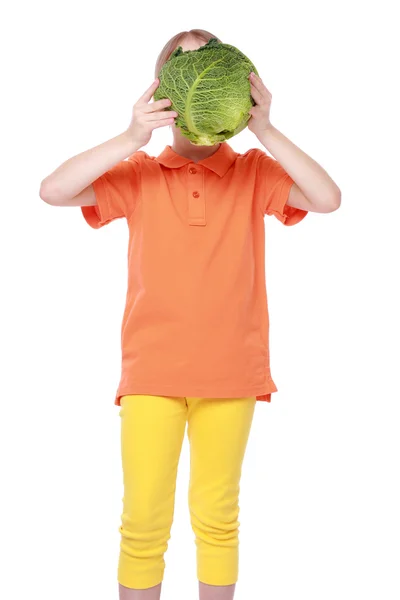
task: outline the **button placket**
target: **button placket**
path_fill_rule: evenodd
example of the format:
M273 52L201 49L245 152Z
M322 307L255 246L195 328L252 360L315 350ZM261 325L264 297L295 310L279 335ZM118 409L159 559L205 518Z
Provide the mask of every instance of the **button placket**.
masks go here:
M188 170L188 221L190 225L202 226L206 225L205 204L204 177L204 170L198 167L191 165Z

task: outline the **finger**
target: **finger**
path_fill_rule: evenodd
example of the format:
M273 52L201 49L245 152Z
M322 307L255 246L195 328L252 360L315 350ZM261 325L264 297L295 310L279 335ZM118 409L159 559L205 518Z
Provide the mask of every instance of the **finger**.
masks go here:
M178 113L174 111L159 111L161 112L157 112L147 113L145 119L147 122L152 121L166 119L173 118L173 119L177 117Z
M151 102L144 107L143 112L147 113L152 112L158 111L171 105L172 104L171 100L167 99L162 99L157 101Z
M250 82L258 89L260 93L265 93L269 95L271 95L271 94L264 84L261 78L254 73L250 73Z
M265 98L264 97L261 93L254 85L250 84L250 86L251 94L255 102L259 105L260 105L265 102Z
M157 77L154 82L151 85L139 99L137 103L149 103L153 95L159 84L159 80Z
M252 117L257 118L259 117L257 116L261 116L261 107L259 106L253 106L249 111L249 113Z
M261 92L261 83L259 80L259 79L256 74L252 72L249 77L250 82L255 88Z
M158 121L153 121L152 123L152 127L153 129L173 124L175 119L173 118L169 119L162 119Z

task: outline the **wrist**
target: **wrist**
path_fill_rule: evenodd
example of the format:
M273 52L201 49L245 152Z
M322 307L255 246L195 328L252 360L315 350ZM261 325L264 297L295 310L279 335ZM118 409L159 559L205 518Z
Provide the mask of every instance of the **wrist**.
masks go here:
M135 138L131 130L127 129L120 134L121 143L123 144L124 148L126 148L127 156L129 156L138 150L142 145Z
M274 126L270 123L267 127L260 132L257 136L260 142L261 142L265 147L273 137L277 130Z

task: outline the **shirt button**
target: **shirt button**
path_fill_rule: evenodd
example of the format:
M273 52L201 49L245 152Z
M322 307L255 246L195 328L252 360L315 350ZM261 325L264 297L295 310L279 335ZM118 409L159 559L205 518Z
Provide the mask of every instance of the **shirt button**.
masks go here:
M189 170L190 175L191 174L194 174L198 171L194 168L192 166Z
M192 195L194 196L192 197L198 198L200 195L198 191L193 191Z

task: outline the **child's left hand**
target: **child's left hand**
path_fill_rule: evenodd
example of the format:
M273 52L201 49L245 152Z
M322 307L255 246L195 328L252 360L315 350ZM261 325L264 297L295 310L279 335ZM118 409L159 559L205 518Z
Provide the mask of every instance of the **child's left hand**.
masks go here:
M251 116L250 120L248 122L248 128L258 137L272 126L269 118L272 95L263 83L260 77L258 77L255 73L251 73L249 77L251 92L252 97L257 104L251 108L249 112Z

